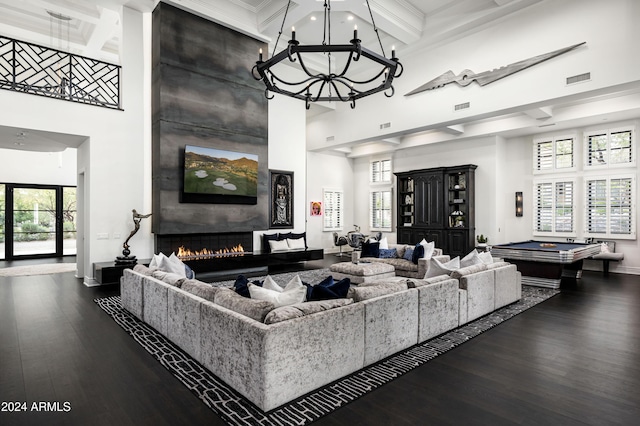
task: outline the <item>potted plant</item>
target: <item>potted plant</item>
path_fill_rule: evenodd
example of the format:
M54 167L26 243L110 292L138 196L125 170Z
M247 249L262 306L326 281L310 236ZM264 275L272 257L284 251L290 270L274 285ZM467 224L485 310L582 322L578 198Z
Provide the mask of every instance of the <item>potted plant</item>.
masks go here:
M488 237L483 235L484 234L479 234L481 235L478 235L476 239L477 239L478 245L480 247L486 247L488 242Z

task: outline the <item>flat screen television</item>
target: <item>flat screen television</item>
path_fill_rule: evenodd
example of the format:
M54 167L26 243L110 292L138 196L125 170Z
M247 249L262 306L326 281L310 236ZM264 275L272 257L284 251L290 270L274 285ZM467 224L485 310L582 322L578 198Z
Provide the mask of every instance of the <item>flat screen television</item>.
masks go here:
M185 203L251 204L257 204L258 155L249 153L229 151L219 149L186 145L184 152L184 176L180 202Z

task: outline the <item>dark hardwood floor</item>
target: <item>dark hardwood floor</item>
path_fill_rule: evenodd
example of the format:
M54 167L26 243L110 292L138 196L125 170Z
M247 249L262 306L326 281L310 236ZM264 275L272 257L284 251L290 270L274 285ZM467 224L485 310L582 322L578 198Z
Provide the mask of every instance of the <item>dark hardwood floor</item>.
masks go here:
M425 424L480 425L522 424L527 425L636 425L640 416L640 276L585 272L581 280L563 289L562 293L458 347L318 421L318 425L421 425ZM119 293L118 286L86 287L70 273L44 276L0 277L0 423L4 425L215 425L224 423L129 336L94 303L92 299ZM341 259L327 255L325 261L308 262L306 268L321 267ZM26 403L26 412L8 412L16 403ZM34 403L50 403L41 411L32 411Z

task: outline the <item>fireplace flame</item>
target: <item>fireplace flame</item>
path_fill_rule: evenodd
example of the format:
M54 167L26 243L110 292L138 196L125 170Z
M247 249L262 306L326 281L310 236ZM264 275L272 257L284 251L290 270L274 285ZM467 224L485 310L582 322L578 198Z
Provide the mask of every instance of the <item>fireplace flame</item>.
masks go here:
M188 260L212 258L218 257L237 256L241 256L245 253L242 245L239 244L230 248L225 248L217 250L212 250L205 248L198 250L192 250L188 249L181 245L178 250L177 257L183 260Z

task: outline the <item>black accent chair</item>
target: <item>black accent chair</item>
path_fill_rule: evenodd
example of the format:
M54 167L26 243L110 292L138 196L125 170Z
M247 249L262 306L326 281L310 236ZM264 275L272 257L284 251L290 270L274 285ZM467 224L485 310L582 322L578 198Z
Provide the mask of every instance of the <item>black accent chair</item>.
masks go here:
M344 236L339 236L337 232L333 232L334 244L334 245L339 247L340 251L339 252L336 256L341 257L345 255L342 251L343 246L348 244L349 243L346 237Z
M347 240L349 245L355 250L360 250L362 249L362 245L365 239L365 237L362 233L358 232L349 232L347 235Z

